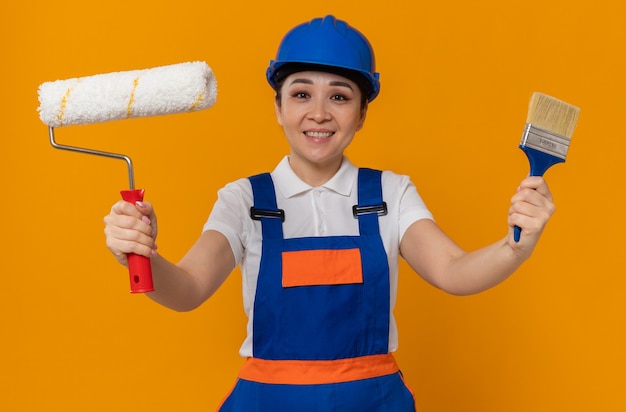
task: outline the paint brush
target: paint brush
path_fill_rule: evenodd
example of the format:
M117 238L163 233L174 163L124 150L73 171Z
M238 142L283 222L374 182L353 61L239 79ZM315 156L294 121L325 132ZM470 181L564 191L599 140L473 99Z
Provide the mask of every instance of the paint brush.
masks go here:
M541 176L553 165L565 161L570 141L577 123L580 109L572 105L545 94L534 92L530 101L526 124L519 147L524 151L530 163L530 176ZM516 226L514 230L514 241L519 241L522 229Z

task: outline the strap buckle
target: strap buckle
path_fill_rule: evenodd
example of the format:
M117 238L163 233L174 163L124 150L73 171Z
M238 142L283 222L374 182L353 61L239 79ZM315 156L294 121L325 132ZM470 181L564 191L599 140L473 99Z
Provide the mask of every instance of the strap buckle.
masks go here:
M268 218L279 218L283 223L285 220L285 215L284 210L280 209L275 210L259 209L251 206L250 211L250 217L254 220L260 220L265 217Z
M388 214L388 211L386 202L381 202L383 203L379 205L367 206L362 206L354 205L352 208L354 218L358 218L359 215L374 213L376 213L380 216L384 216Z

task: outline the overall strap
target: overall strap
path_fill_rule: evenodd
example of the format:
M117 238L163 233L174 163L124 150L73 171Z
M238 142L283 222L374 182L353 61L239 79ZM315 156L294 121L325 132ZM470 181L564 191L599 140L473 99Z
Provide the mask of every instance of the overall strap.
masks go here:
M250 217L254 220L260 220L262 225L262 233L263 239L283 239L282 223L285 219L285 215L283 210L277 207L275 191L273 181L269 173L263 173L254 176L248 177L252 187L254 204L250 209Z
M382 197L382 171L365 168L360 168L358 174L358 205L353 205L353 216L359 220L360 235L370 234L368 235L379 234L378 216L383 216L387 214L387 206Z

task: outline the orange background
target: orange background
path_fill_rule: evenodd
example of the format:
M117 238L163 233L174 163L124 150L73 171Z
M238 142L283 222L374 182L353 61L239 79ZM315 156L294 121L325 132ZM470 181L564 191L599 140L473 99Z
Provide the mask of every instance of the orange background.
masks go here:
M397 312L401 343L397 358L422 411L626 411L626 313L624 257L624 126L626 4L622 1L413 1L321 0L313 3L121 1L69 2L5 1L0 6L2 153L0 172L2 187L0 243L3 259L0 307L0 411L200 411L213 410L231 387L241 362L237 352L245 331L238 272L234 272L222 289L195 312L180 314L159 307L142 296L129 294L127 274L105 250L102 218L128 183L123 162L53 150L36 110L38 85L46 81L199 60L208 61L219 82L217 105L203 112L56 129L59 142L125 153L134 159L137 184L155 205L160 223L159 251L177 261L199 235L220 187L233 179L272 169L288 149L273 115L272 94L263 76L283 34L292 26L316 16L332 13L364 31L375 46L383 91L370 107L368 120L347 154L358 165L387 169L410 175L441 226L463 247L473 250L504 235L509 199L528 170L528 162L518 147L531 92L542 91L581 107L581 117L565 163L552 168L547 175L558 209L533 257L507 282L481 295L454 298L432 288L402 264Z

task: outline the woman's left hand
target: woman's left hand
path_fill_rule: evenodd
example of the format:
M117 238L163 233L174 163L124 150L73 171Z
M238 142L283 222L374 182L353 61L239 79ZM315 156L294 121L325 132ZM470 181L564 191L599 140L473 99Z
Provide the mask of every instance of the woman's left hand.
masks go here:
M509 243L514 250L531 252L538 240L546 225L556 208L552 200L552 195L546 182L543 177L535 176L529 176L520 183L516 194L511 199L511 206L509 210L508 223L510 227L510 231ZM515 242L513 238L513 231L515 226L521 227L521 236L519 242Z

